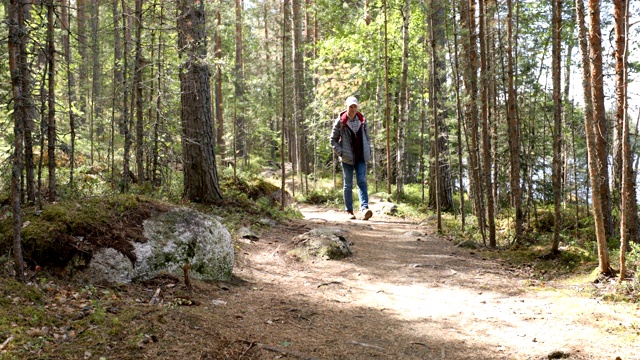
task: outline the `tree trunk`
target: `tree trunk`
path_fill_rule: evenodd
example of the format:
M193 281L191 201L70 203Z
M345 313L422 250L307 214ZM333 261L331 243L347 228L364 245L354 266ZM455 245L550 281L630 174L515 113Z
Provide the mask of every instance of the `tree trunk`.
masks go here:
M564 66L565 72L564 74L565 78L563 94L563 104L562 109L564 126L569 127L573 137L574 127L572 106L570 114L570 103L571 65L573 64L572 57L574 41L569 41L567 45L567 49ZM571 147L568 143L568 140L565 135L564 140L563 179L563 198L566 199L572 190L568 189L570 176L569 171L569 150L575 152L574 146L575 142L572 141ZM575 11L571 11L571 18L567 23L568 33L575 37ZM577 209L579 205L578 196L575 197L576 209ZM575 153L571 156L575 158Z
M561 169L562 165L562 103L560 95L561 93L561 50L562 0L553 0L552 3L552 63L554 124L553 137L553 174L554 216L554 231L551 252L557 252L559 247L561 223L562 181Z
M603 214L605 222L606 239L610 239L614 234L612 217L611 198L609 186L609 177L607 153L607 135L608 133L604 100L604 80L602 50L602 40L600 26L600 0L589 0L590 25L588 34L590 47L590 55L592 90L593 121L594 131L598 160L598 173L600 177L598 183L594 184L594 191L598 191L601 193ZM607 253L607 265L609 265Z
M26 23L30 18L30 14L31 4L22 2L18 7L22 21L23 37L19 44L20 48L18 51L18 63L17 65L20 69L21 92L24 97L23 108L24 113L21 118L24 123L22 126L24 166L23 170L26 176L26 190L27 202L31 204L35 203L36 199L35 190L35 169L33 149L33 130L35 126L34 122L36 109L32 100L32 80L31 76L32 72L29 63L29 52L27 47L30 37L27 31Z
M41 73L40 88L40 127L39 150L40 155L37 167L37 187L36 191L37 197L37 202L38 209L43 209L42 173L45 154L45 140L48 140L48 124L49 120L48 115L48 91L44 91L48 84L47 79L49 75L49 38L49 19L48 10L50 5L47 2L47 49L42 58L38 60L38 69L42 69ZM46 113L48 117L44 117Z
M14 135L14 149L11 182L11 196L13 219L13 249L14 267L17 279L24 282L24 263L22 253L21 231L22 227L20 185L20 180L23 164L23 135L26 112L25 99L31 95L24 92L22 77L27 75L22 73L24 66L19 63L24 56L20 54L24 47L26 29L25 28L23 10L18 0L10 0L9 4L7 20L9 30L8 43L9 68L10 70L13 99Z
M73 150L75 146L75 114L74 109L76 102L75 78L74 74L71 70L70 28L69 23L70 17L68 0L62 0L61 5L61 12L62 44L64 49L65 67L67 78L67 89L70 135L69 164L69 185L72 189L74 186L74 174L75 162Z
M235 88L235 95L236 107L240 106L240 111L235 117L235 152L239 158L244 158L246 154L246 138L245 124L243 112L244 90L243 49L242 18L243 0L235 0L235 15L236 13L235 31L236 40L235 47L235 80L234 84Z
M184 193L185 199L196 202L212 203L222 198L218 183L213 132L213 123L210 86L210 71L206 63L207 51L204 4L200 1L194 3L186 0L179 0L180 14L178 18L178 44L183 53L183 62L180 66L181 104L182 141L184 164Z
M384 60L385 82L385 121L386 143L386 167L387 175L387 193L391 195L391 158L390 135L390 118L389 111L390 113L389 102L389 76L388 53L388 39L387 0L383 0L384 24Z
M508 0L507 5L508 9L507 26L507 70L508 86L507 100L508 106L507 117L509 132L510 168L511 201L515 211L515 242L521 241L523 234L523 223L522 200L520 180L520 141L521 137L520 132L520 122L516 114L517 94L515 86L514 61L513 38L513 28L512 1Z
M491 179L491 149L490 136L489 113L490 109L489 94L489 78L487 62L487 52L486 17L485 0L479 0L479 32L480 54L480 69L482 90L481 95L482 117L482 132L483 152L482 157L484 165L481 174L481 180L484 184L484 192L487 202L486 211L489 242L490 247L496 247L495 218L495 207L493 193L492 191L493 187Z
M282 11L282 45L281 68L282 115L281 122L281 141L280 145L281 165L281 198L280 209L284 210L286 203L286 179L285 156L285 140L286 118L286 60L286 43L287 35L288 13L288 6L289 0L283 0ZM335 182L335 173L334 175L334 184Z
M143 0L135 0L135 21L136 25L135 46L135 97L136 119L136 125L135 152L137 176L139 182L141 183L145 181L144 167L144 141L143 96L142 71L143 66L142 51L142 9L142 4Z
M120 117L116 118L116 113L120 114L120 113L122 98L120 94L122 89L123 82L122 67L122 54L120 34L120 15L118 12L118 4L119 0L113 0L112 4L114 28L114 43L113 86L112 112L111 127L110 153L111 163L111 173L112 187L115 180L115 129L117 124L120 133L122 130L122 121Z
M158 36L157 53L157 79L156 109L155 120L153 128L153 159L151 175L151 181L154 186L160 186L162 182L162 178L159 173L160 164L159 159L160 155L159 151L160 139L160 131L164 122L162 115L163 107L162 109L163 88L164 70L165 66L164 45L161 31ZM163 25L165 20L164 13L164 8L160 5L160 24Z
M440 153L439 142L440 134L439 103L440 87L438 74L437 55L438 49L436 45L436 33L435 29L437 22L435 15L436 10L432 7L430 13L430 37L432 58L431 59L431 104L434 130L433 135L434 139L433 150L433 158L434 158L432 175L434 192L430 192L430 198L433 194L437 220L437 229L438 233L442 233L441 205L440 196L440 188L442 187L440 173Z
M626 254L630 239L635 239L637 235L637 208L634 176L632 167L633 159L630 147L629 130L629 122L627 116L627 85L626 70L627 50L628 8L628 0L614 0L615 35L616 87L617 108L616 117L618 126L622 125L621 133L622 147L621 151L622 163L622 191L620 230L621 239L620 252L620 281L624 280L626 273Z
M400 95L399 100L399 112L396 137L396 162L397 166L396 181L396 193L398 201L404 193L404 185L405 181L404 177L405 165L405 140L405 135L408 121L409 101L407 91L407 84L409 60L409 36L410 14L410 0L405 0L402 12L404 20L402 27L402 37L403 41L402 50L402 60L401 76L399 90Z
M462 119L463 115L462 111L460 95L460 73L459 66L458 33L457 22L454 15L453 20L454 50L452 55L449 49L450 54L449 58L453 61L454 86L456 102L457 137L458 147L457 145L458 159L458 173L459 189L460 203L461 225L461 230L465 232L465 222L466 218L465 211L465 196L463 176L464 173L462 156L463 151L462 136L463 131Z
M433 55L434 56L433 63L435 67L434 79L434 83L436 114L438 133L434 140L430 150L435 159L436 150L440 156L438 158L438 196L439 206L442 211L450 211L453 207L453 186L451 174L451 169L448 157L449 151L449 131L445 121L447 116L447 108L444 100L447 96L445 87L447 82L446 76L445 47L445 20L444 5L432 1L432 6L430 14L431 18ZM429 182L429 206L436 209L436 196L435 179L431 178ZM433 177L437 173L434 171L429 172Z
M87 83L88 85L87 65L89 60L87 56L87 49L86 22L87 0L76 0L77 26L77 46L80 59L78 63L78 95L77 104L73 105L78 108L78 122L77 126L81 127L86 124L87 108ZM72 147L72 150L75 154L75 147ZM91 136L89 141L92 141Z
M594 104L598 98L592 94L596 91L592 85L593 74L602 75L601 62L602 58L600 53L599 60L600 71L596 70L592 73L590 69L598 64L598 59L590 60L590 56L594 55L594 45L600 52L600 39L589 39L591 44L589 52L587 51L586 30L584 22L584 4L582 0L576 0L576 5L583 64L583 86L585 101L585 130L587 137L587 143L590 181L593 185L592 199L596 238L598 247L599 269L601 273L606 274L610 273L610 265L607 245L606 224L604 212L606 199L601 189L601 182L607 174L602 174L603 168L598 153L599 149L596 142ZM590 37L594 37L600 35L599 26L599 0L589 0L591 19ZM601 110L604 104L600 104Z
M123 19L123 25L122 29L123 33L123 66L122 87L123 91L122 112L123 115L122 126L124 138L123 161L123 169L121 189L122 192L128 192L131 179L130 175L130 152L131 142L130 125L128 101L129 101L128 68L128 46L129 42L128 29L128 24L127 20L129 13L128 13L125 0L121 0Z
M216 51L215 56L218 62L216 69L215 94L215 113L217 126L216 133L217 144L220 148L220 151L223 158L225 154L224 131L223 108L222 77L222 42L220 33L221 31L221 15L220 10L216 10L216 18L217 24L215 32L215 47Z
M483 241L486 241L484 209L481 195L482 193L480 175L480 165L479 160L477 94L478 93L477 76L477 36L475 32L476 25L475 16L475 0L459 2L460 7L461 25L464 36L463 40L462 53L463 71L462 75L465 91L466 102L464 111L467 124L467 130L470 134L470 143L468 143L469 173L470 193L473 200L473 210L478 218L478 222Z
M56 140L55 96L55 54L54 31L54 5L53 0L47 1L47 24L48 48L47 52L48 66L48 119L47 123L48 155L48 182L49 192L48 201L53 202L56 198L56 180L55 176L56 172L55 152Z
M101 135L101 128L100 124L97 124L97 120L101 119L101 94L100 92L102 87L101 83L102 73L99 42L98 37L99 5L97 0L91 0L91 21L90 21L92 41L92 60L93 64L92 77L91 106L90 121L90 134L89 136L91 144L90 160L93 167L94 161L94 154L96 150L95 141L101 142L95 137ZM98 157L99 155L99 148L98 150Z
M294 82L294 121L295 145L298 171L300 175L302 193L306 193L309 189L305 187L305 180L308 173L306 155L307 141L304 112L305 108L304 85L305 80L304 75L304 41L302 35L302 21L301 0L292 0L293 39L293 46L292 50L294 71L293 70Z

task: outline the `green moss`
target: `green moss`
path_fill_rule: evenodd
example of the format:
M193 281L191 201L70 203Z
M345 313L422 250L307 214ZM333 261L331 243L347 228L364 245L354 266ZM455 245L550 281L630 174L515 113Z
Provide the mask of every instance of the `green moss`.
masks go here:
M300 261L306 261L312 258L321 258L329 260L337 260L345 258L347 255L342 251L341 246L337 241L331 240L325 240L311 239L306 241L305 245L296 248L289 251L288 255L297 257Z
M36 326L40 324L44 320L45 314L42 308L38 308L33 306L24 306L22 309L22 314L27 320L30 326Z
M47 205L40 211L34 208L24 208L22 237L23 255L29 265L53 266L63 268L79 253L86 257L96 247L109 246L113 247L122 246L121 251L127 251L128 244L122 241L123 234L135 240L134 235L142 236L139 226L143 220L159 212L168 210L170 205L136 195L115 195L109 196L59 202ZM0 254L9 252L13 241L12 218L8 216L0 220ZM76 241L82 242L80 250Z
M583 268L588 268L592 266L595 259L590 252L577 246L569 246L563 247L561 251L556 254L549 254L549 246L543 245L526 247L520 247L516 249L504 250L486 250L482 251L483 256L491 258L501 258L516 266L526 266L530 267L542 276L563 275L577 271Z
M33 303L40 304L42 303L44 295L41 289L35 286L22 283L12 278L8 278L0 282L0 299L3 299L2 304L10 304L8 297L14 298L17 297Z
M342 193L341 189L335 188L329 189L316 189L312 190L305 196L303 200L305 203L317 205L325 205L329 204L334 205L338 205L342 200Z
M94 310L90 317L90 322L95 325L101 325L105 323L106 317L106 312L104 308L101 303L100 303L96 301L93 302L94 308Z

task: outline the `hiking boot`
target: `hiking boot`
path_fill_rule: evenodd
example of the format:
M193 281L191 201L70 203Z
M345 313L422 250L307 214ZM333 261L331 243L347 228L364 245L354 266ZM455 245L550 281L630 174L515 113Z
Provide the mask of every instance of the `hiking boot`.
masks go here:
M367 208L363 208L365 209L361 209L361 212L363 220L367 220L371 218L373 214L371 210Z
M355 220L356 218L356 217L353 211L352 210L348 210L347 212L346 210L347 215L348 215L350 220Z

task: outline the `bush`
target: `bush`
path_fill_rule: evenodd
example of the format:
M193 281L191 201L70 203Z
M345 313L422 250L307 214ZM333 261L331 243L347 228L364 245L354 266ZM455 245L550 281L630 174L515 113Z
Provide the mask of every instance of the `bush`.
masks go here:
M333 188L329 189L318 189L310 191L303 200L305 203L315 205L338 204L342 199L342 193L340 189Z

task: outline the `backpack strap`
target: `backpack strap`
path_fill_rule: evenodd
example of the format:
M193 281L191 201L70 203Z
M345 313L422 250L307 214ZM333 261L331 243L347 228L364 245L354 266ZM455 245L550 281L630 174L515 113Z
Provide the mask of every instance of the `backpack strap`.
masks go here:
M348 120L348 114L347 110L345 110L341 112L339 116L343 124L346 124ZM366 121L366 120L363 114L358 111L357 113L356 111L356 116L360 121L363 125Z

